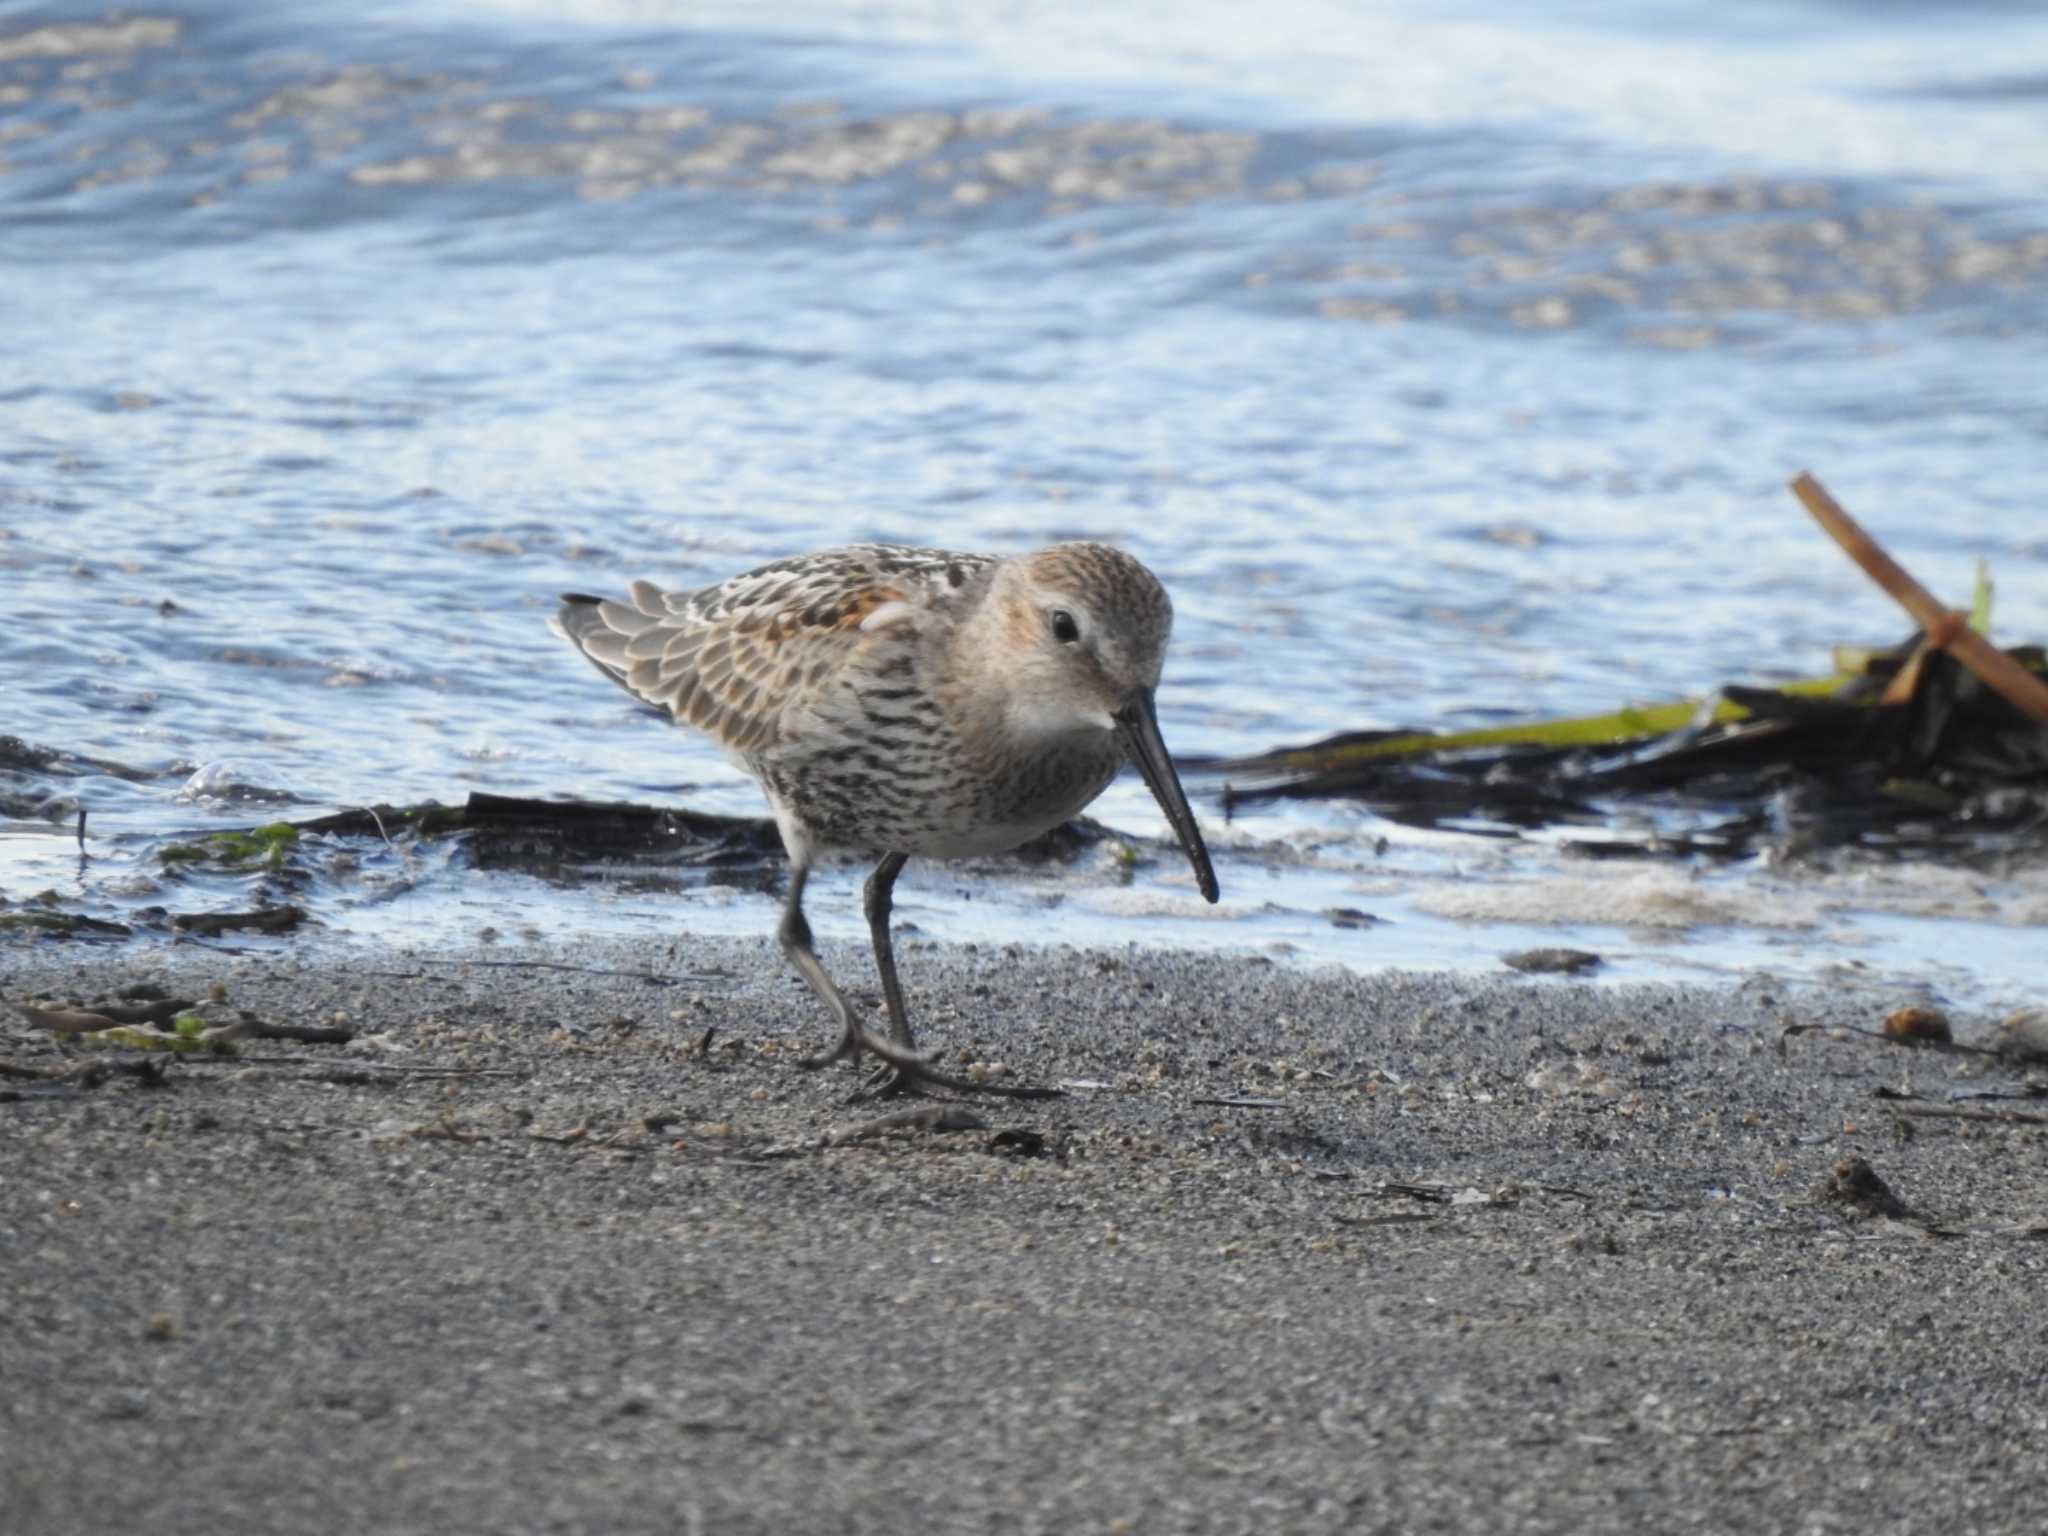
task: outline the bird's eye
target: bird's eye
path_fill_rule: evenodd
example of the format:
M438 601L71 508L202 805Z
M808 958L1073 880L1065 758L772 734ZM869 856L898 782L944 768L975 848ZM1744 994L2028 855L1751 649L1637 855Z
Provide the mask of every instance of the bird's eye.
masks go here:
M1049 616L1052 634L1057 641L1063 644L1076 644L1080 637L1079 626L1071 613L1063 609L1054 609Z

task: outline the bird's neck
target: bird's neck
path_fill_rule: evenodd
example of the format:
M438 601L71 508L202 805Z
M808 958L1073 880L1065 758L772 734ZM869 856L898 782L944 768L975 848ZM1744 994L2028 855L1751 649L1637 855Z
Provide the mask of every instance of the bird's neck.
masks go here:
M942 707L963 738L993 751L1012 755L1044 746L1045 729L1029 706L1034 635L1028 627L1036 616L1027 604L1005 599L999 584L948 633L945 652L936 670Z

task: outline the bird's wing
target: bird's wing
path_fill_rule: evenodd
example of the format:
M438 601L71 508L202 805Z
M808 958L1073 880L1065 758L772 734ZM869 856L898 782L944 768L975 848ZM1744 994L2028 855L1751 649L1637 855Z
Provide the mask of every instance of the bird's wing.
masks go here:
M777 744L785 721L795 718L868 647L902 643L931 605L978 577L993 562L987 557L883 546L853 546L785 560L696 591L665 591L645 581L632 583L630 602L567 594L551 626L626 691L711 736L728 751L741 755Z

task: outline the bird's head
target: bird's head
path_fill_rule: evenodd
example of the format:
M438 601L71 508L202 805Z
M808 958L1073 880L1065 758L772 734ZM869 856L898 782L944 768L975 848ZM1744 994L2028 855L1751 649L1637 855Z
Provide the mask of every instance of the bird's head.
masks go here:
M1096 543L1069 543L1050 547L1006 563L997 570L988 598L999 616L1001 639L995 658L1004 671L1004 725L1015 739L1047 742L1094 731L1118 736L1127 759L1135 763L1173 826L1208 901L1218 899L1210 859L1158 729L1154 700L1172 624L1172 606L1162 585L1143 564L1119 550Z

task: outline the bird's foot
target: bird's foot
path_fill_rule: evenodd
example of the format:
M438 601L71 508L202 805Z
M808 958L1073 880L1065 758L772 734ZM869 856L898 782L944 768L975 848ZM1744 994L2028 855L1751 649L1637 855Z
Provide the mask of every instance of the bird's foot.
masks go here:
M1064 1096L1059 1088L993 1082L983 1079L959 1076L941 1071L923 1057L914 1058L909 1065L897 1056L889 1056L880 1068L870 1074L852 1099L924 1096L933 1088L1022 1099L1044 1099Z
M831 1065L844 1058L857 1057L861 1048L859 1032L850 1025L831 1050L800 1058L797 1064L802 1070L815 1071Z
M922 1096L932 1088L1026 1099L1042 1099L1062 1096L1062 1089L998 1083L950 1074L938 1068L931 1058L895 1041L885 1039L850 1022L833 1049L801 1059L798 1065L807 1070L818 1070L844 1059L857 1059L865 1052L879 1064L852 1098L856 1101L868 1097Z
M864 1052L882 1063L884 1072L904 1071L915 1074L930 1067L927 1058L910 1047L885 1039L849 1021L836 1044L830 1050L800 1059L798 1065L805 1070L818 1070L844 1059L857 1060Z

